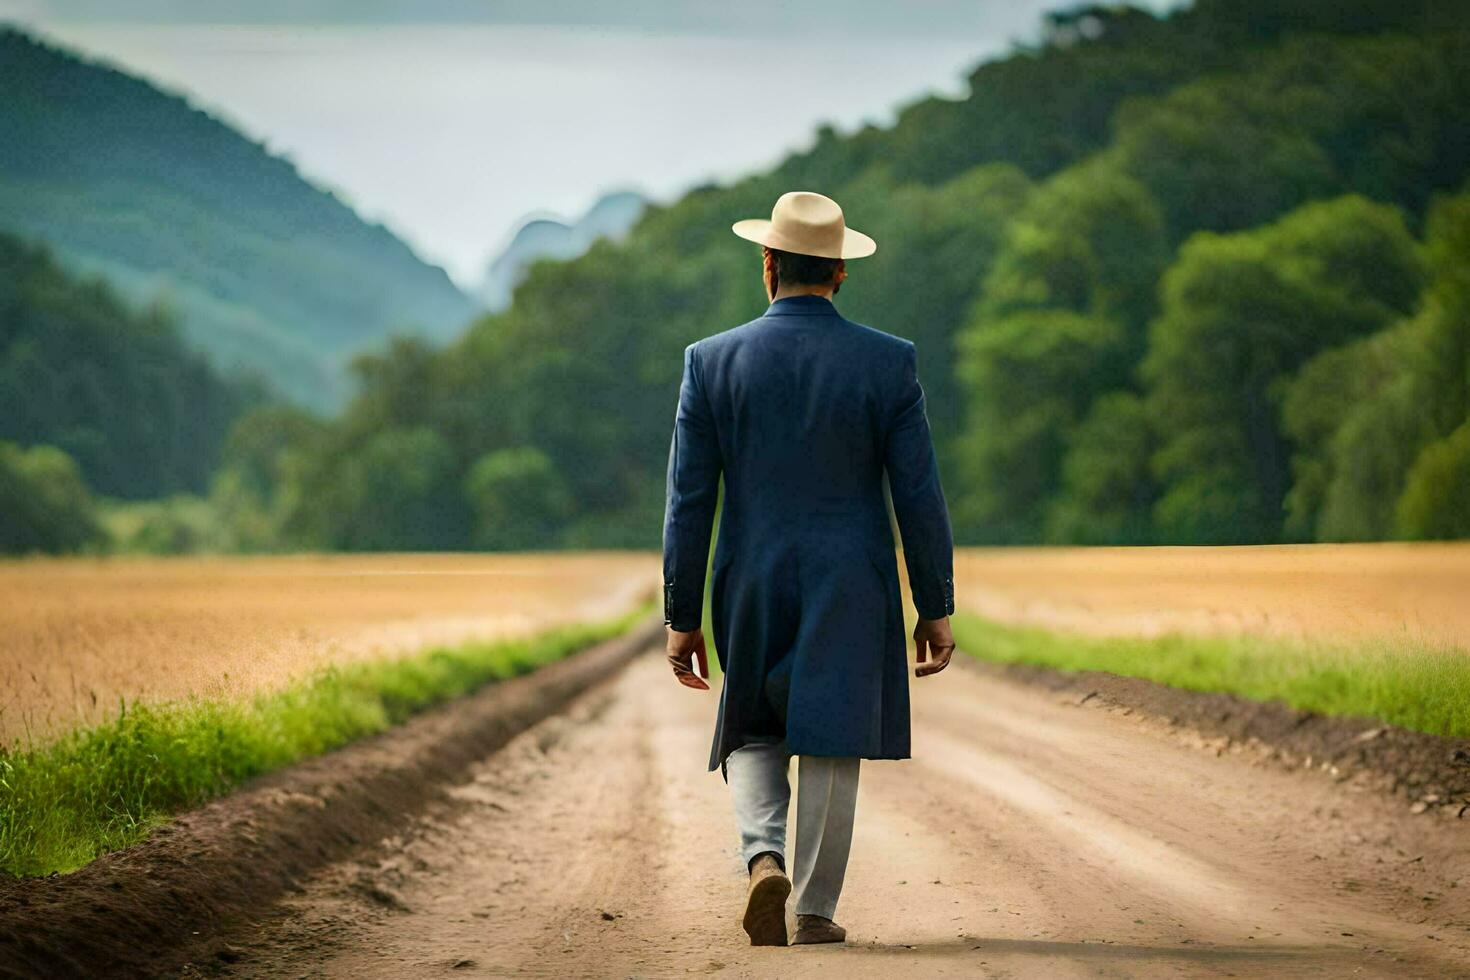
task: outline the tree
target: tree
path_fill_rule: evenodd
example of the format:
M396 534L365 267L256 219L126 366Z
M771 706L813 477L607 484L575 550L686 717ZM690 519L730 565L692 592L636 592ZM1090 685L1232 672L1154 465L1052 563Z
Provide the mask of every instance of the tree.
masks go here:
M1422 451L1407 476L1405 488L1396 508L1397 531L1400 537L1419 539L1470 538L1470 420L1446 437L1431 444Z
M500 450L486 455L473 466L466 480L465 492L475 517L474 539L479 546L495 550L528 548L546 545L572 511L572 501L554 465L544 452L530 446Z
M1359 539L1436 534L1454 522L1438 526L1426 510L1427 501L1441 501L1453 515L1455 503L1436 488L1452 467L1456 443L1444 443L1470 419L1470 194L1464 193L1438 201L1430 213L1426 242L1432 279L1416 314L1382 333L1344 349L1321 355L1306 366L1286 391L1286 429L1298 445L1294 461L1297 479L1289 502L1294 522L1327 539ZM1412 505L1406 502L1411 473L1419 473L1424 466ZM1445 444L1425 458L1427 447Z
M1277 540L1283 531L1283 504L1290 484L1289 445L1282 430L1280 404L1288 379L1314 355L1380 329L1413 308L1425 275L1419 251L1397 209L1351 196L1305 206L1261 230L1224 236L1201 232L1187 243L1163 280L1161 314L1150 327L1150 350L1143 366L1149 410L1161 438L1153 464L1163 492L1153 511L1156 525L1164 540L1186 542L1261 542Z
M1021 311L961 337L961 381L972 392L971 413L963 439L955 447L960 479L952 504L956 523L981 540L1005 543L1035 541L1040 535L1049 497L1058 485L1064 450L1077 422L1085 415L1094 396L1117 375L1116 367L1109 369L1122 347L1123 331L1116 323L1065 310Z
M0 553L23 554L33 552L66 553L77 552L102 542L103 534L96 518L94 504L74 461L61 450L46 445L24 449L12 443L0 441L0 547Z
M1462 68L1470 54L1470 32L1449 32L1421 37L1398 35L1347 39L1311 34L1288 37L1262 52L1239 49L1234 71L1182 84L1163 96L1126 102L1114 119L1116 137L1105 154L1152 191L1162 206L1172 242L1180 242L1195 230L1236 231L1262 224L1309 200L1355 192L1421 213L1431 193L1457 185L1470 166L1470 142L1452 137L1453 120L1470 96L1470 75Z
M331 546L354 551L452 549L466 541L467 517L457 482L452 450L442 437L429 428L389 429L374 435L359 451L347 458L339 471L341 510L332 515L328 525Z
M976 316L978 322L1026 309L1060 308L1114 318L1140 333L1154 306L1153 287L1167 256L1163 219L1157 203L1145 187L1103 160L1095 159L1063 171L1042 185L1008 227L1005 245L990 271Z
M328 424L300 409L285 405L266 405L250 411L237 421L226 443L223 461L211 485L210 500L220 527L216 530L231 551L268 551L306 544L326 546L323 538L292 540L291 525L300 520L296 512L314 494L296 483L308 471L308 460L325 457Z
M1315 356L1285 387L1282 408L1283 431L1292 444L1292 486L1285 500L1287 536L1295 539L1327 541L1378 540L1394 536L1394 504L1402 488L1404 477L1418 450L1432 434L1413 403L1415 395L1403 372L1406 345L1416 343L1411 330L1399 325ZM1377 402L1385 410L1361 412L1356 407Z
M1081 544L1144 544L1152 540L1150 513L1157 491L1148 466L1154 449L1154 436L1144 401L1132 391L1111 391L1094 400L1090 412L1071 432L1062 466L1061 489L1047 510L1044 535L1050 541Z
M983 540L1034 541L1045 533L1048 509L1060 485L1064 457L1076 424L1086 415L1096 394L1125 385L1142 347L1143 321L1152 306L1151 286L1164 260L1163 228L1157 208L1144 187L1106 167L1088 164L1061 173L1034 193L1009 227L1005 243L990 270L972 320L959 337L958 375L970 411L952 451L962 483L953 497L962 530Z

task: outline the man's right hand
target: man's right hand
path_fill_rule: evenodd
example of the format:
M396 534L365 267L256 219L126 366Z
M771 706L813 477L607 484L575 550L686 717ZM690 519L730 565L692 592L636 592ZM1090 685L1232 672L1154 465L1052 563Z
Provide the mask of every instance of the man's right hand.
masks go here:
M940 672L948 666L955 648L955 646L948 616L934 620L919 619L913 633L916 648L917 666L915 670L915 676L920 678Z
M706 643L701 629L685 632L675 630L671 627L666 627L666 656L676 678L684 686L699 690L708 690L709 686L703 678L709 678ZM694 662L697 657L699 674L694 673Z

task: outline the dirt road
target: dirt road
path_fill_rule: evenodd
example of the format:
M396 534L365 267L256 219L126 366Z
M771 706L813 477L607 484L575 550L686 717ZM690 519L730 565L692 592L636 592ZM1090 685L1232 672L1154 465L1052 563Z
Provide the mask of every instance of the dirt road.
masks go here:
M1459 824L1409 815L1402 805L1314 774L1289 773L1232 752L1217 758L1154 722L1085 706L957 668L915 685L914 761L865 764L853 858L838 917L850 930L846 947L750 948L738 924L744 883L721 777L704 771L714 700L675 686L655 650L632 667L482 763L400 838L381 842L360 860L331 867L247 932L209 970L262 977L604 976L840 977L1300 976L1470 976L1470 857Z

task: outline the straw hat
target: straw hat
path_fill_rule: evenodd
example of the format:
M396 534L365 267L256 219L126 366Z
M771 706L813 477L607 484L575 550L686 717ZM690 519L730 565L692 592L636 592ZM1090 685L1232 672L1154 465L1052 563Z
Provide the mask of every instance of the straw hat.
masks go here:
M852 259L872 255L878 247L873 239L862 233L846 227L842 210L835 201L820 194L804 191L794 191L783 194L775 204L770 219L747 219L735 222L732 229L737 236L782 251L828 258Z

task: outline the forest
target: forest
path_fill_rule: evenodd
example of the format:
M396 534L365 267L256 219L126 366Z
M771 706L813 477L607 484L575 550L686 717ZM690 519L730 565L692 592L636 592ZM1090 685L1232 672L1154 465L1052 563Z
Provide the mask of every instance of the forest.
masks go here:
M105 541L92 498L92 492L118 498L151 498L207 492L231 427L246 407L266 397L257 386L225 380L198 354L186 348L172 319L160 309L132 310L103 281L75 279L60 268L46 249L0 234L0 515L0 552L75 551Z
M892 126L817 133L810 149L732 185L699 187L669 206L652 206L625 241L600 243L575 261L537 263L505 311L483 316L442 349L406 336L356 360L357 395L333 417L274 400L245 406L220 445L219 465L190 506L208 509L207 531L169 536L188 548L340 550L656 547L670 429L684 344L758 316L765 307L757 248L728 234L732 220L763 214L784 189L816 189L841 201L852 223L880 240L878 255L854 263L836 304L847 317L914 340L959 543L1243 543L1470 537L1470 14L1434 2L1205 0L1163 18L1124 7L1088 8L1102 27L1091 40L1058 37L977 67L966 99L929 98L906 107Z

